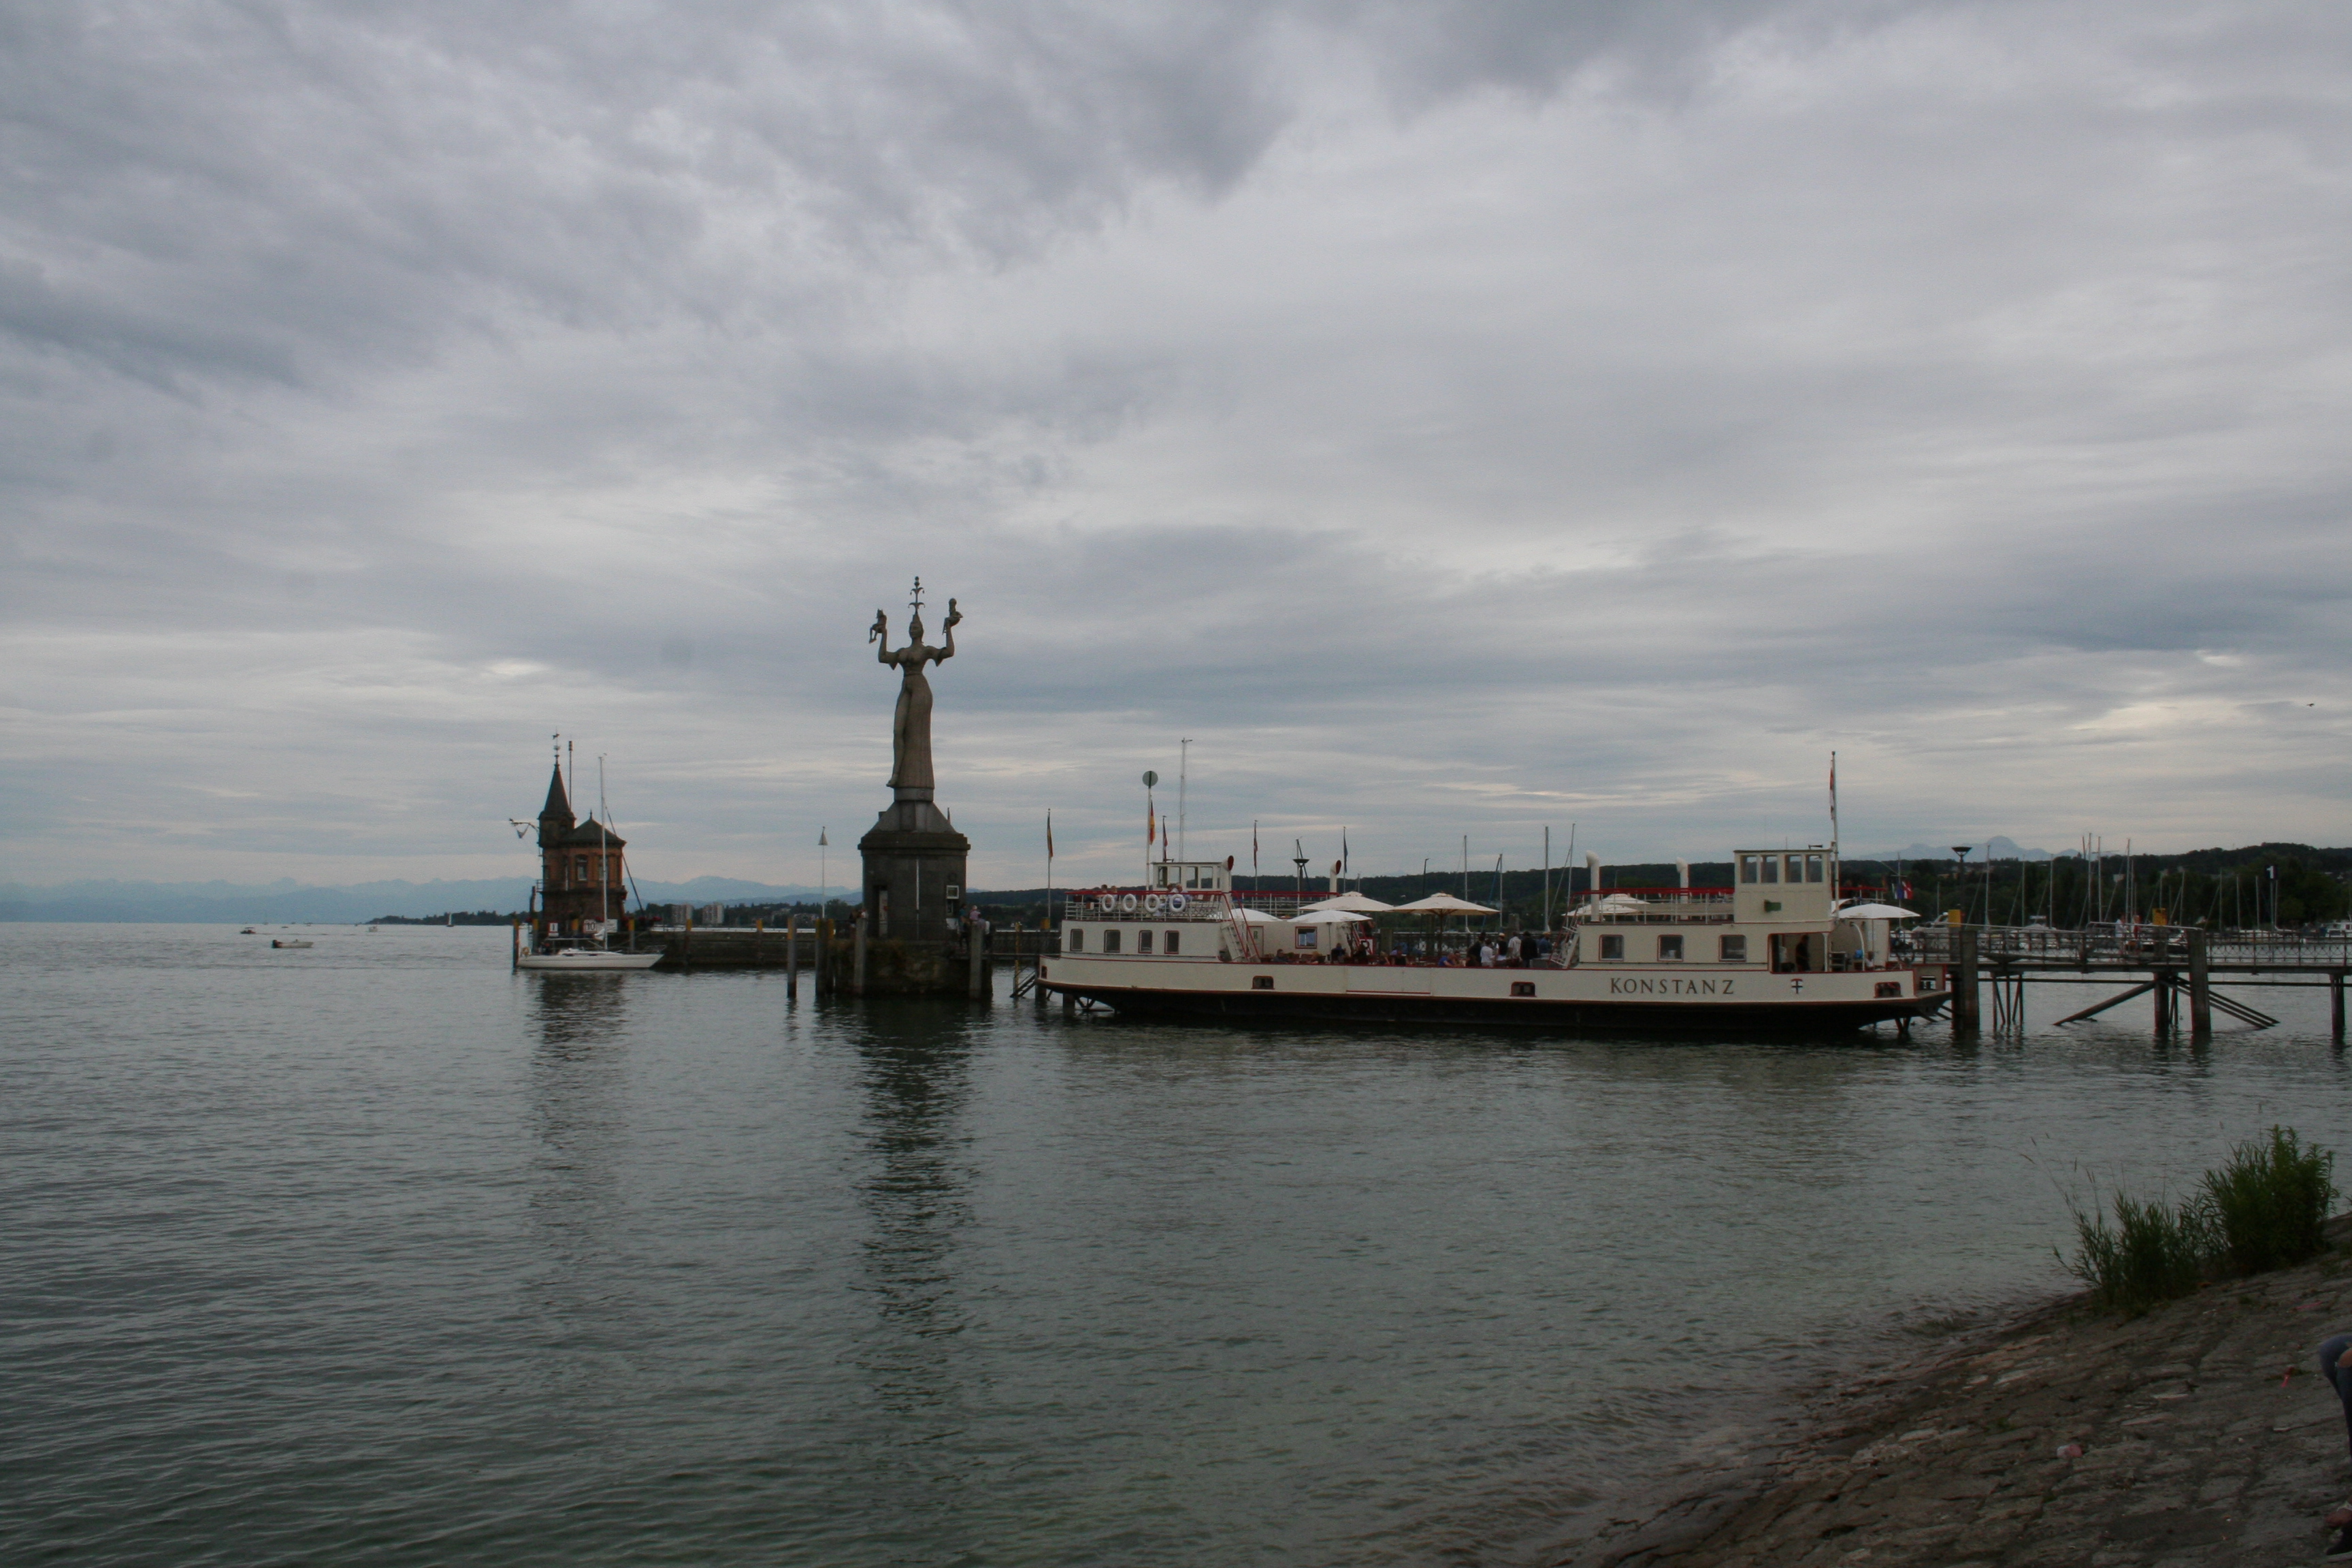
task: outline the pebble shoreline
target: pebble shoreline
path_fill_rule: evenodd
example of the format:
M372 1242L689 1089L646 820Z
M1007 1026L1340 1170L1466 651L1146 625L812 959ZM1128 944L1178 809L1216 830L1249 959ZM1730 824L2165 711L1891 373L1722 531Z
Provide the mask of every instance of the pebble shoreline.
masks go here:
M2352 1323L2352 1215L2330 1222L2331 1250L2300 1267L2209 1287L2133 1321L2093 1310L2079 1296L2045 1304L1930 1351L1917 1365L1843 1384L1818 1401L1802 1435L1768 1462L1727 1470L1615 1515L1552 1561L1565 1568L1793 1568L1933 1564L1937 1568L2230 1568L2319 1561L2328 1536L2321 1517L2352 1494L2343 1409L2315 1363L2319 1341Z

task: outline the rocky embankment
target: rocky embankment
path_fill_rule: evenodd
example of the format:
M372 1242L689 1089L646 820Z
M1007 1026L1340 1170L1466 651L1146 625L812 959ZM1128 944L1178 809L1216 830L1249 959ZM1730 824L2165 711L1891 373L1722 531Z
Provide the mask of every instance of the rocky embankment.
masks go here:
M2263 1565L2317 1561L2327 1539L2321 1518L2352 1494L2343 1409L2315 1366L2317 1342L2352 1326L2352 1217L2331 1222L2332 1250L2305 1266L2208 1288L2132 1321L2063 1301L1945 1345L1919 1365L1842 1387L1822 1397L1809 1432L1773 1460L1616 1517L1560 1561L1580 1568L1795 1568L1799 1565Z

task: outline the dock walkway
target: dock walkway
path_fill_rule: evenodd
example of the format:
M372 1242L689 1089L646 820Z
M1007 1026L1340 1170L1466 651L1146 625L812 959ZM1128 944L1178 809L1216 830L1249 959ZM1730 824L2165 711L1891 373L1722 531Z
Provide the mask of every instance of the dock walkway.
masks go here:
M1997 1030L2022 1025L2024 989L2029 983L2111 985L2123 977L2142 977L2121 992L2059 1020L2062 1024L2085 1020L2142 995L2151 996L2155 1025L2160 1032L2177 1027L2184 1009L2192 1033L2210 1033L2215 1011L2263 1028L2279 1020L2231 992L2242 988L2325 987L2329 991L2332 1037L2342 1041L2346 1033L2346 976L2352 972L2352 940L2307 938L2292 932L2147 926L2073 931L2042 928L1930 924L1909 933L1907 957L1927 968L1941 968L1951 993L1951 1017L1956 1027L1977 1028L1985 1024L1980 986L1991 989L1990 1026Z

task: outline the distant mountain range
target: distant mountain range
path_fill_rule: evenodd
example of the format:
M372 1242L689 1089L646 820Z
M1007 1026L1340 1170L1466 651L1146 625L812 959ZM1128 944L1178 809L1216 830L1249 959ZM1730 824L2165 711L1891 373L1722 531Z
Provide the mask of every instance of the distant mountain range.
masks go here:
M200 923L352 923L388 915L415 918L473 910L521 910L529 901L530 879L514 878L475 880L383 881L340 887L304 886L289 879L261 886L225 882L167 883L87 880L40 887L0 883L0 921ZM817 899L814 887L776 886L709 875L680 883L639 882L642 896L653 903L760 903Z
M2058 858L2046 849L2023 847L2004 836L1995 836L1981 844L1972 845L1969 861L1979 865L1987 859L2009 860L2046 861ZM1865 855L1849 853L1848 859L1897 860L1950 860L1954 858L1952 845L1948 843L1939 846L1916 843L1905 848Z

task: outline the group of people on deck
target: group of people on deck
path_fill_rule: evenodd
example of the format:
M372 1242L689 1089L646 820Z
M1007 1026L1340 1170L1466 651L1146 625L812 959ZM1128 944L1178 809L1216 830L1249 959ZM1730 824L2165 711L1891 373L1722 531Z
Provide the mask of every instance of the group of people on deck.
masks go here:
M1554 949L1551 936L1536 933L1477 933L1470 945L1460 951L1439 950L1433 954L1427 939L1395 938L1384 950L1373 934L1367 931L1351 941L1340 936L1327 952L1277 952L1269 956L1274 963L1447 967L1525 968L1550 962Z

